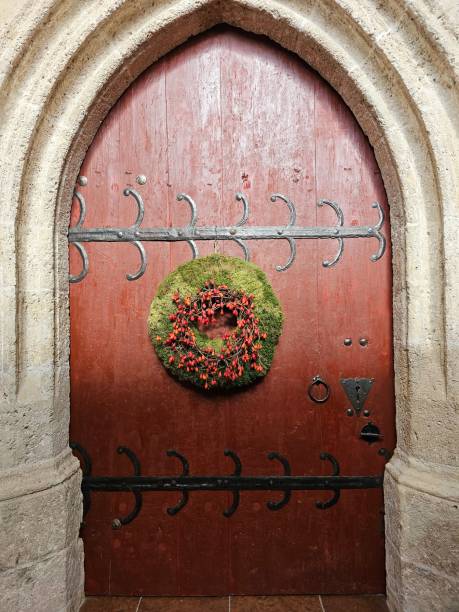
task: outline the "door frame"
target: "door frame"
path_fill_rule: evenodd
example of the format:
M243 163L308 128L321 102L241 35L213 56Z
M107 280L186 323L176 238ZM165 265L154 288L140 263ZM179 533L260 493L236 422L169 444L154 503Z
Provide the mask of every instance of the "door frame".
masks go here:
M8 545L16 549L24 533L33 534L33 545L21 544L21 562L35 569L38 585L61 583L56 601L77 602L82 598L82 546L77 534L82 509L79 494L80 471L68 448L69 394L69 346L67 233L73 185L86 152L100 124L115 101L145 68L188 38L221 22L266 36L301 57L340 93L373 145L390 203L393 253L394 347L398 446L387 468L385 481L387 593L391 609L409 609L422 590L426 611L451 596L455 573L446 560L451 556L445 522L454 521L451 500L458 497L458 484L453 480L454 434L451 427L454 393L459 394L452 372L458 324L453 315L458 292L455 270L457 219L453 209L459 172L448 155L459 103L448 88L454 73L446 51L452 43L445 26L441 46L431 39L422 11L417 15L401 2L375 14L356 3L351 8L340 0L321 0L313 6L288 0L225 0L183 0L142 3L143 10L126 1L94 3L90 6L49 0L45 7L28 7L7 33L6 68L2 99L4 116L0 146L6 160L0 188L5 204L3 221L5 276L4 341L5 403L8 415L6 467L2 499L23 505L24 522L8 531ZM44 496L53 513L37 532L36 526ZM410 529L421 529L420 545L413 544ZM44 572L43 557L50 556L53 572ZM53 520L65 524L65 530L53 530ZM429 535L423 532L422 516L427 518ZM431 569L426 588L425 567Z

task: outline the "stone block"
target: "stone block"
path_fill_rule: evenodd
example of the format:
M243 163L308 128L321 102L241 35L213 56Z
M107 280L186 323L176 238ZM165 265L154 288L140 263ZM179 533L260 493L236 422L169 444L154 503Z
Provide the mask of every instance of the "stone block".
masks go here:
M77 540L80 526L82 497L80 487L80 473L75 475L59 485L33 494L0 501L0 566L2 570L28 565L68 547Z
M81 540L76 540L67 548L51 555L37 562L0 572L0 610L11 612L77 612L84 600L83 548Z

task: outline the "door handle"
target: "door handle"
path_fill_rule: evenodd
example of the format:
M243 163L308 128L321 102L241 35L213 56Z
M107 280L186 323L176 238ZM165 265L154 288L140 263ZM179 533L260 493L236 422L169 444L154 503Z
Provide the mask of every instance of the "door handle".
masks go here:
M330 388L328 384L318 375L313 377L313 378L308 388L308 395L311 400L316 403L325 403L329 399L330 393ZM321 396L316 396L313 392L315 388L320 387L318 386L323 386L325 390L325 395Z

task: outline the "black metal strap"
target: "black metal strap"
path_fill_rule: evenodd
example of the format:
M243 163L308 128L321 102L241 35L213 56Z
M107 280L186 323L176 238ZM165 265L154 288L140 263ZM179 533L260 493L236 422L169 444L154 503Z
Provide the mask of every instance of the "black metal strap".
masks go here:
M267 455L270 460L276 460L283 466L284 474L265 476L242 476L242 463L235 451L225 450L225 455L233 460L235 468L233 474L218 476L189 476L189 463L185 456L174 450L168 450L168 456L178 458L182 465L182 474L177 476L142 476L140 463L136 455L128 448L122 445L118 449L118 453L127 455L134 467L134 476L93 476L90 469L91 460L87 452L77 443L71 446L82 456L84 470L82 482L82 490L85 502L84 508L85 514L89 509L91 492L121 492L128 491L134 494L135 506L128 515L113 520L113 527L118 528L129 523L136 518L142 508L142 494L150 492L178 491L183 495L176 505L167 509L169 515L174 516L184 508L188 502L190 491L230 491L233 495L233 502L224 512L224 517L231 517L239 507L240 499L240 491L280 491L285 495L278 501L268 501L267 506L271 511L280 510L290 502L292 491L311 490L327 490L333 492L333 496L327 501L316 501L316 508L325 509L337 504L342 489L363 489L380 488L383 484L383 476L341 476L339 463L334 456L328 453L321 453L320 459L330 461L333 474L324 476L292 476L290 465L287 459L278 453L272 452Z
M89 271L89 259L84 246L85 242L127 242L136 247L140 256L140 265L135 273L125 275L131 281L139 279L145 272L147 264L147 255L142 242L188 242L194 259L199 256L197 241L234 241L241 247L245 260L250 260L250 255L247 241L260 240L286 240L291 250L286 264L276 266L277 272L285 271L294 263L296 256L296 240L313 239L330 239L336 242L338 248L334 256L323 261L322 265L327 268L335 265L342 258L345 239L362 238L376 238L379 244L377 252L371 256L371 261L377 261L384 255L387 241L381 231L384 221L384 211L378 202L373 202L372 207L378 211L378 221L372 226L344 227L344 214L338 203L327 199L320 200L317 205L330 207L336 213L336 225L329 227L296 227L296 211L294 203L285 195L276 193L271 196L271 201L285 203L289 212L289 219L287 223L276 226L248 226L244 227L249 218L249 204L247 196L242 193L236 193L236 200L243 204L242 218L232 226L197 226L197 205L187 193L179 193L176 200L187 202L190 208L191 217L189 223L183 227L173 228L164 227L154 228L141 228L144 215L144 204L140 193L130 187L123 190L124 196L133 198L137 208L137 218L131 227L87 228L83 226L86 213L86 202L81 192L75 191L74 196L80 208L79 218L75 226L69 228L68 239L70 244L74 244L81 256L82 266L80 273L69 277L70 282L74 283L82 281Z
M112 477L108 476L97 476L83 477L82 486L83 491L132 491L149 492L172 491L281 491L352 489L364 489L381 487L383 483L383 476L285 476L274 475L270 476L190 476L186 477L176 476L171 477L143 476Z

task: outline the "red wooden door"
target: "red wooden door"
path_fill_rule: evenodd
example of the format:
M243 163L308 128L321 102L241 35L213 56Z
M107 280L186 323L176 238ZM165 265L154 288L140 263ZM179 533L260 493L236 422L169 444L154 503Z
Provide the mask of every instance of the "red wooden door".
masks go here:
M270 374L259 384L234 394L206 395L174 381L159 363L148 338L146 322L151 301L163 277L191 256L186 243L148 243L149 267L140 279L129 283L124 275L138 269L138 251L127 243L86 244L91 270L82 282L71 285L71 439L80 442L92 456L94 474L120 475L133 473L128 459L115 453L119 444L131 448L142 462L142 474L167 475L180 473L179 461L165 454L172 447L188 457L192 475L231 474L234 464L222 453L227 447L239 453L245 475L269 475L281 470L266 458L270 450L288 457L294 474L317 475L330 473L330 465L319 458L324 450L339 459L342 475L382 475L385 461L377 449L394 446L394 403L391 329L391 249L377 263L369 259L378 247L374 239L347 239L341 261L330 269L321 264L335 255L336 240L298 240L296 261L283 273L274 269L289 259L289 244L284 240L251 242L251 259L264 269L282 303L286 320ZM197 202L200 225L234 225L242 210L234 195L241 190L249 197L251 209L249 225L281 225L289 219L285 205L270 202L272 192L286 193L296 204L298 226L335 226L337 217L329 207L316 207L320 197L340 203L347 226L374 225L378 215L371 205L377 199L388 213L384 188L371 146L341 98L300 60L269 41L224 27L195 38L151 66L124 94L106 118L86 156L81 172L89 181L80 190L87 202L86 227L129 227L135 218L134 201L121 193L127 185L140 190L145 203L145 227L179 227L187 224L190 210L175 195L184 190ZM166 511L181 498L178 492L144 494L142 511L133 522L114 532L111 520L130 511L134 503L132 493L95 493L82 532L85 547L86 593L185 595L384 592L383 498L381 489L342 491L339 503L324 511L314 504L330 498L330 491L293 492L289 505L274 513L265 504L283 496L276 492L243 492L239 509L229 520L222 515L232 500L228 492L193 492L186 507L173 518ZM339 379L355 377L375 379L366 405L372 416L347 416L349 403ZM324 405L311 402L306 389L317 373L330 385L331 397ZM199 242L200 255L218 252L241 256L237 243ZM383 442L371 445L359 438L361 429L371 419L383 433ZM81 264L75 248L70 249L71 272L75 273ZM136 184L138 174L148 177L145 185ZM382 231L389 238L388 221Z

